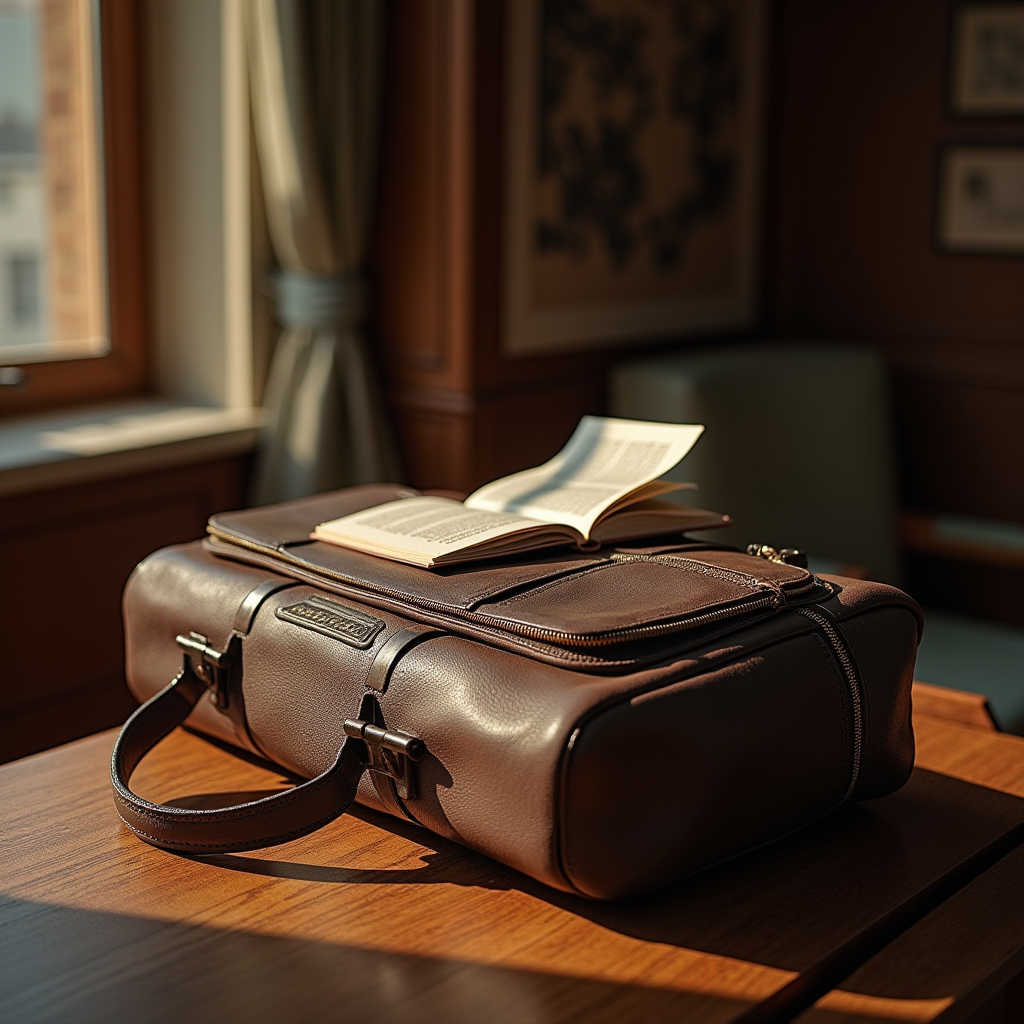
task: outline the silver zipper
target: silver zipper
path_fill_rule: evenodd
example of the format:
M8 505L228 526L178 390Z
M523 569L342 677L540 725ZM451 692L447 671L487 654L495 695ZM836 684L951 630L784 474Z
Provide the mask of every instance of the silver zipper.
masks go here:
M688 558L684 555L669 553L652 555L614 552L608 556L611 561L623 563L638 562L650 562L666 565L681 565L703 574L726 580L740 586L765 590L765 584L753 576L704 562L700 560Z
M594 637L576 640L571 639L572 634L562 634L546 633L545 637L562 636L566 638L556 641L567 645L574 644L590 647L604 646L636 640L650 638L697 628L757 611L777 608L779 603L778 595L769 594L739 604L664 623L627 628ZM525 630L533 630L537 635L542 632L532 627L523 627L524 635L532 635ZM501 628L511 628L511 624Z
M817 624L827 639L844 674L850 692L853 722L853 742L851 775L849 784L840 802L844 802L850 798L859 780L862 756L864 720L863 703L860 685L852 660L838 631L829 619L821 614L808 608L801 608L798 612Z
M594 648L658 637L696 628L763 610L778 608L782 601L781 594L773 592L729 606L668 622L625 628L595 636L589 636L549 630L503 620L500 624L491 619L471 612L460 613L454 617L490 628L495 628L531 639L567 647ZM207 531L216 541L241 547L273 559L290 564L309 577L324 576L357 589L379 594L408 607L408 596L395 589L357 580L321 567L314 569L274 547L225 533L209 526ZM447 617L453 617L453 610L445 604L417 598L416 605ZM648 560L643 556L629 556L630 560Z
M762 589L771 589L779 595L779 602L801 595L817 587L820 583L813 574L808 573L805 581L798 586L789 586L784 591L780 585L769 583L754 576L679 554L668 553L656 555L613 553L608 556L611 561L622 562L647 561L662 564L681 564L696 571L721 578L740 585Z

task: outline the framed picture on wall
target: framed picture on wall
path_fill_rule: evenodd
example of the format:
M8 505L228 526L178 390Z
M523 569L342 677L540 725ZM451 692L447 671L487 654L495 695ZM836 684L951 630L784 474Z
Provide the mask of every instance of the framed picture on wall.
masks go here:
M953 145L944 149L940 156L936 234L939 246L947 251L985 254L1024 255L1024 145L985 146L977 145Z
M950 50L949 101L951 110L954 115L988 117L1024 116L1024 1L981 4L960 4L953 9Z
M632 0L510 0L508 14L503 303L504 351L515 356L625 344L655 337L724 331L751 325L755 316L759 150L765 33L764 0L676 0L654 3Z

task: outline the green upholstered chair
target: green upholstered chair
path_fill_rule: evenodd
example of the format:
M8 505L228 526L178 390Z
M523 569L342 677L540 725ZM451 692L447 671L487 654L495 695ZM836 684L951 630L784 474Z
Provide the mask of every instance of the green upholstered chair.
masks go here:
M667 354L626 363L613 370L610 381L610 408L612 416L705 424L706 432L674 473L675 478L698 483L699 492L682 495L682 500L731 514L734 526L715 535L742 548L753 542L801 548L820 564L864 566L870 578L899 584L901 578L895 535L896 486L890 407L884 368L873 351L851 346L800 343L783 346L724 347L710 352Z
M896 530L897 496L893 425L885 368L877 354L868 348L823 342L737 346L669 353L626 362L612 369L609 382L610 413L619 417L705 424L707 432L671 476L698 484L698 492L683 492L680 500L731 514L733 526L706 534L742 548L753 542L804 549L814 571L837 573L856 565L867 578L902 585ZM985 693L1002 726L1024 732L1024 632L942 612L932 612L919 657L919 677L932 683Z

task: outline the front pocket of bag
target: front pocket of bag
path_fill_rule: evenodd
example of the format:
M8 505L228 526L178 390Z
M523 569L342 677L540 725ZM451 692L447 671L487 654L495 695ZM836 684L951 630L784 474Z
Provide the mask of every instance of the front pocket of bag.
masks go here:
M601 642L620 636L625 640L639 630L650 630L677 621L683 629L687 623L704 625L716 620L777 605L781 599L777 589L751 576L700 560L673 557L643 559L615 558L478 606L476 615L498 627L571 642Z

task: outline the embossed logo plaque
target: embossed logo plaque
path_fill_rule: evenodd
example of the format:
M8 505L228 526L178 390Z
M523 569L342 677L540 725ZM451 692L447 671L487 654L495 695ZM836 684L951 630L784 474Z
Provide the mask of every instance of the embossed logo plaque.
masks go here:
M298 603L277 609L276 616L280 619L309 629L358 648L368 648L385 626L385 622L364 613L323 598L311 597Z

